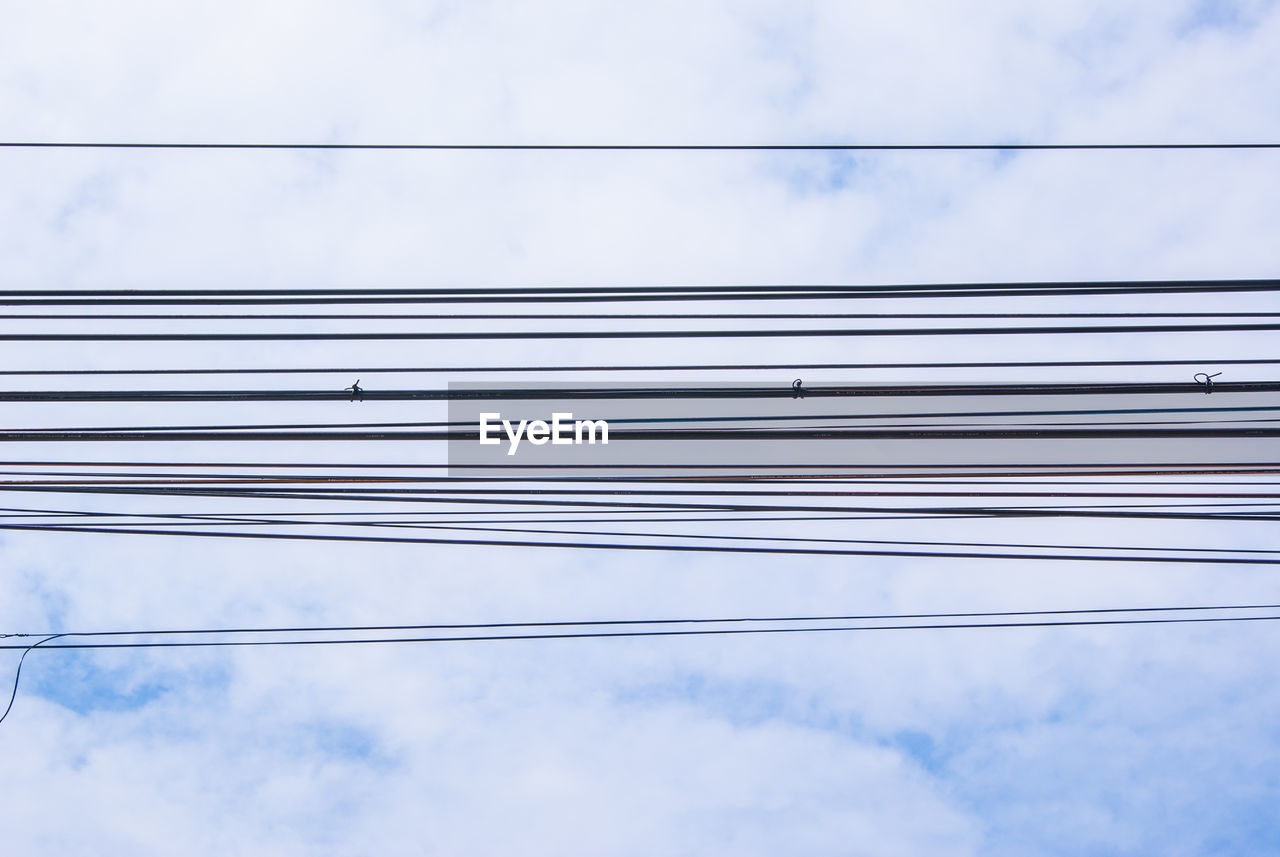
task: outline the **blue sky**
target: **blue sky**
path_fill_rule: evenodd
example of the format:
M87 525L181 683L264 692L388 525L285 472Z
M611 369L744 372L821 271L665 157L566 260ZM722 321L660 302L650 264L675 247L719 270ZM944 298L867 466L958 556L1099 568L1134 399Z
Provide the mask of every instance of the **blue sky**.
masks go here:
M0 728L0 829L14 854L738 854L1280 854L1277 692L1270 682L1276 629L1234 626L484 644L291 651L32 653L14 713ZM231 3L11 4L0 40L0 138L364 142L784 142L1175 141L1280 139L1280 12L1274 3L583 3ZM1273 152L816 155L628 153L252 153L0 151L0 278L3 288L833 282L1275 276L1280 175ZM0 632L95 628L951 610L1279 601L1266 573L1092 564L622 556L592 552L197 542L177 539L10 532L0 538ZM1061 359L1274 351L1266 334L1178 341L814 342L769 346L779 360ZM328 346L226 350L212 344L55 347L2 345L6 367L331 364ZM587 360L594 346L570 342L533 356L517 347L423 349L355 342L341 362L356 365ZM145 421L143 405L5 412L10 425ZM662 359L728 362L759 357L756 345L670 342ZM252 407L189 406L191 423L262 419ZM1179 540L1177 528L1098 528L1098 539ZM438 419L398 403L365 403L361 419ZM620 342L608 354L617 363L653 358L652 345ZM289 412L299 422L330 418L326 404ZM1055 541L1062 531L1026 529L1026 541ZM1164 379L1140 368L1103 379ZM1263 297L1231 308L1277 309ZM1225 543L1258 537L1224 528Z

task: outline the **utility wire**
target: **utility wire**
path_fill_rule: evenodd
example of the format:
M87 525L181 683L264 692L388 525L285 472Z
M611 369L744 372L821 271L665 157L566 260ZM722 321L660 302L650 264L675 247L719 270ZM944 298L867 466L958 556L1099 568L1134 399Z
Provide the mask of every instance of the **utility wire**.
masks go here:
M921 623L916 624L758 628L655 630L481 635L416 637L323 639L186 641L172 642L72 643L41 646L44 650L73 649L203 648L210 647L258 647L277 646L468 642L507 640L574 639L639 637L708 636L761 634L905 630L989 629L1127 625L1149 625L1268 621L1280 620L1280 615L1251 616L1060 620L1013 622ZM23 648L15 645L0 645L0 650Z
M634 339L808 338L878 337L889 336L967 336L1172 333L1269 331L1280 330L1280 323L1206 323L1202 324L1055 325L925 328L718 329L684 330L438 331L429 332L365 331L230 333L188 332L134 333L0 333L0 342L173 342L204 341L404 341Z
M1266 150L1280 149L1280 143L1239 141L1163 142L1128 142L1027 143L1013 141L986 143L723 143L701 144L667 143L304 143L237 142L75 141L12 140L0 142L0 149L106 149L280 151L650 151L835 152L856 151L868 152L967 151L1047 151Z
M0 722L7 717L13 706L25 657L34 648L83 650L92 649L197 648L465 642L566 639L715 636L754 634L819 633L894 630L990 629L1218 623L1280 620L1280 615L1182 616L1153 618L1109 618L900 624L747 628L695 628L627 630L510 633L409 637L248 640L229 640L98 642L78 642L43 645L51 640L75 636L101 636L181 634L224 634L317 631L337 632L347 629L250 629L125 632L69 632L51 635L31 645L0 644L0 650L24 649L16 671L11 698ZM371 626L351 630L388 630L450 628L512 628L556 626L571 627L582 625L600 626L613 623L587 622L583 623L540 623L433 626ZM990 617L1098 613L1111 611L1047 611L1039 614L1006 613L974 614L918 614L923 616ZM616 624L647 625L656 622L671 623L759 621L732 619L728 620L643 620ZM912 618L910 613L895 617L868 617L879 619ZM1191 607L1170 610L1206 610L1221 609ZM1136 612L1163 608L1137 608ZM1263 609L1247 607L1227 609Z
M652 320L799 319L995 319L1064 318L1093 319L1142 318L1279 318L1279 312L1109 312L1003 313L848 313L826 312L794 313L629 313L386 313L382 314L328 313L249 313L229 314L189 313L50 313L0 314L0 320L56 320L170 320L193 321L218 320L227 321L292 320L431 320L447 321L470 320L605 320L628 321L638 319Z
M0 369L0 376L182 375L257 374L333 374L338 375L415 374L600 372L734 371L857 370L914 369L1127 367L1132 366L1177 366L1270 365L1280 364L1280 359L1231 359L1208 358L1183 360L1034 361L999 362L831 363L713 364L602 365L490 366L346 367L301 368L234 368L56 369L22 370Z
M300 305L351 304L610 302L629 302L880 299L1162 294L1187 294L1269 292L1280 290L1280 278L1181 280L988 282L943 284L829 285L640 286L620 287L508 287L385 289L288 289L14 290L0 291L0 306Z
M1276 555L1280 550L1197 547L1175 548L1125 545L1073 544L1037 544L993 542L923 541L899 539L844 539L797 537L778 537L639 532L623 531L587 532L558 529L520 529L473 526L477 524L515 523L520 524L542 523L557 524L588 522L620 524L658 523L677 524L712 521L746 523L761 521L803 522L817 520L831 520L834 516L812 516L792 518L729 518L701 517L659 520L619 521L613 518L541 519L405 520L401 521L301 520L286 517L258 518L243 515L229 516L182 514L138 514L85 512L60 515L24 516L44 520L56 517L119 518L160 519L170 527L217 525L278 526L382 527L414 529L478 530L494 532L546 533L729 540L947 547L978 547L1012 549L1045 549L1079 551L1126 551L1156 553L1178 553L1182 556L1202 560L1196 554ZM1076 559L1090 554L1073 554Z
M811 441L834 440L1006 440L1160 438L1280 438L1280 427L1205 427L1183 428L1155 427L1118 423L1110 427L954 428L915 427L898 429L864 428L702 428L610 429L609 441L708 441L737 440ZM168 429L161 431L0 431L0 442L149 442L162 441L203 442L226 441L232 442L433 441L467 441L480 439L480 431L462 430L297 431L287 430L223 432ZM497 429L491 439L499 436Z
M862 621L900 621L924 619L1002 618L1052 616L1160 613L1185 613L1258 611L1280 609L1280 604L1153 606L1122 608L1054 609L1049 610L818 615L796 615L745 617L705 617L662 619L622 619L468 623L320 626L203 628L189 629L145 629L16 634L0 635L10 637L83 637L196 635L337 633L389 631L466 630L549 628L593 626L639 626Z
M590 542L373 536L308 533L276 533L237 531L199 531L135 527L126 528L30 524L0 524L2 530L150 535L203 538L238 538L242 539L407 544L464 545L477 546L564 548L572 549L751 554L759 555L897 557L968 559L1046 560L1085 562L1189 563L1245 565L1278 565L1280 560L1263 558L1107 555L1102 556L1062 554L850 549L838 548L750 547L734 545L693 545L668 543Z
M570 399L723 399L798 398L794 382L767 386L746 386L526 387L401 389L383 390L362 388L358 395L364 401L404 401L505 400L528 401ZM855 397L1078 395L1203 394L1207 388L1196 382L1152 382L1144 383L1068 383L811 385L798 390L806 398ZM131 401L350 401L355 394L348 388L339 390L0 390L0 402ZM1280 382L1266 381L1213 383L1212 390L1216 394L1280 392Z
M64 634L52 634L34 643L24 646L0 645L0 649L23 648L23 653L19 659L15 674L11 697L4 711L0 716L0 724L6 719L13 707L18 689L21 671L26 656L34 649L52 640L65 636ZM8 636L20 636L18 635L6 635L0 634L0 638Z

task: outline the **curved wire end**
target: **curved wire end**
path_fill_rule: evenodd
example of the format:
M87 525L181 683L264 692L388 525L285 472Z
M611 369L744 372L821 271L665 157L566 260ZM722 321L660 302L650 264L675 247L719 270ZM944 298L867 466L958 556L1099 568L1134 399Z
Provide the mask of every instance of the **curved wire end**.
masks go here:
M1194 381L1201 384L1205 387L1204 391L1206 395L1211 393L1212 389L1212 379L1221 375L1222 371L1211 375L1206 373L1196 373L1193 377Z
M0 716L0 724L6 719L14 705L19 684L21 669L26 656L35 648L45 643L63 636L65 634L54 634L36 642L24 649L20 657L16 671L11 697L4 711ZM24 636L17 634L12 634L4 636Z

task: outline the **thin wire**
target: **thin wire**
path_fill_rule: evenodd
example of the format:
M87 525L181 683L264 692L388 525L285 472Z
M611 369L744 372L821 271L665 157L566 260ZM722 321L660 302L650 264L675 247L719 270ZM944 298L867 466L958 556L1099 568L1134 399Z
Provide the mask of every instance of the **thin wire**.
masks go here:
M67 636L66 634L52 634L37 642L24 647L8 645L0 645L0 649L11 649L20 648L24 649L17 666L11 696L3 714L0 714L0 724L6 719L14 704L19 683L22 666L26 656L35 648L57 638ZM6 635L0 637L21 635Z
M700 636L904 630L992 629L1135 625L1188 624L1280 620L1280 615L1261 616L1189 617L1139 619L1104 619L1025 622L953 623L925 623L905 625L884 625L809 627L662 630L483 635L425 637L270 640L97 643L75 643L46 646L45 649L112 649L241 647L466 642L508 640L522 640ZM0 649L16 649L21 647L0 645Z
M19 149L106 149L282 151L738 151L751 152L826 151L901 152L932 151L1124 151L1149 150L1280 150L1280 143L1260 142L1196 142L1174 143L1147 142L1125 143L1031 143L1011 142L989 143L873 143L869 144L839 143L783 144L774 143L690 144L664 143L631 144L585 143L311 143L217 142L56 141L0 141L0 148Z
M1116 555L1100 556L974 552L940 552L897 550L860 550L829 548L749 547L730 545L643 544L616 542L570 542L535 540L457 539L439 538L342 535L309 533L274 533L231 531L197 531L147 528L127 528L26 524L0 524L0 529L60 532L127 534L209 538L230 538L375 543L455 545L653 551L675 551L772 555L919 557L963 559L1051 560L1085 562L1188 563L1246 565L1277 565L1280 560L1257 558L1211 557L1163 557Z
M478 527L473 524L516 523L553 523L600 522L619 523L617 518L545 519L488 519L461 521L437 520L428 521L398 520L389 521L300 520L285 513L231 514L216 515L185 513L122 513L91 511L24 510L39 521L55 517L85 518L158 519L168 522L167 526L212 524L280 526L317 525L335 527L382 527L416 529L433 529L573 535L594 535L786 542L930 546L937 547L975 547L1035 549L1246 554L1280 554L1278 550L1254 549L1186 547L1175 548L1120 545L1043 544L834 538L721 535L618 531L588 531L553 529ZM695 518L659 519L659 522L682 524L697 521L731 521L751 523L763 520L799 521L839 518L829 516L825 518ZM649 523L653 518L640 521L622 523Z
M626 625L631 626L761 623L835 622L840 621L899 621L917 619L995 618L1070 615L1096 615L1126 613L1180 613L1271 610L1280 608L1280 604L1247 604L1243 605L1198 605L1163 607L1106 608L962 612L880 614L816 615L659 619L622 619L430 624L263 627L86 631L65 631L51 636L66 637L262 634L440 630L474 630L504 628L541 628ZM14 637L47 636L39 633L0 635Z

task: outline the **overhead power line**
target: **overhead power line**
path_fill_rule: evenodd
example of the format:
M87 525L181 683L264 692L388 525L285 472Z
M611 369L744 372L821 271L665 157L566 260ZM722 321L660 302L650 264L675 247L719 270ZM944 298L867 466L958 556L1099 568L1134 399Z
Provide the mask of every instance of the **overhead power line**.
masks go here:
M461 624L302 627L68 632L40 635L20 633L0 634L0 638L21 639L42 637L33 643L0 643L0 650L21 650L10 699L0 718L1 724L13 708L26 656L36 649L115 649L252 647L556 640L571 640L648 637L678 637L909 630L1000 629L1087 626L1152 625L1265 621L1280 620L1280 615L1256 615L1256 611L1276 609L1276 605L1241 605L1224 607L1214 606L1157 607L1074 610L887 614L852 616L801 616L758 618L705 618ZM235 636L276 634L277 639L153 640L118 642L52 642L69 638L207 636ZM408 631L447 632L429 636L319 638L311 637L279 637L284 634L402 632ZM871 625L803 625L799 622L879 622ZM766 627L704 627L710 624L739 624L752 623ZM1234 612L1231 616L1205 616L1204 612ZM461 630L492 632L481 634L446 633ZM918 619L955 619L920 623Z
M1280 604L1237 604L1233 605L1191 605L1007 611L933 612L929 613L802 615L623 619L619 618L516 622L322 626L198 628L194 629L147 629L51 632L12 634L0 634L0 638L39 637L73 637L260 634L275 633L329 633L395 631L516 629L627 625L632 626L861 621L899 621L924 619L1001 618L1046 616L1163 613L1188 613L1273 610L1280 609Z
M1189 624L1280 620L1280 615L1238 616L1219 617L1187 616L1156 618L1097 619L989 622L917 623L912 624L709 629L703 628L663 630L609 631L575 631L556 633L504 634L366 638L263 640L155 641L112 643L59 643L39 646L42 650L237 647L467 642L510 640L528 640L698 636L795 633L916 630L996 629L1086 626ZM10 644L0 646L0 650L29 649L33 646Z
M0 524L1 530L146 535L203 538L230 538L268 540L505 547L524 548L530 547L661 552L729 553L744 555L822 556L1029 560L1179 564L1278 565L1280 560L1256 557L1099 555L906 550L774 547L664 543L600 542L501 539L374 536L310 533L292 533L215 530L196 531L158 528L91 526L51 524ZM1181 518L1202 519L1203 515L1177 515ZM1220 516L1226 520L1239 519L1243 516ZM1119 517L1153 517L1139 514Z
M639 365L453 366L382 367L180 368L48 369L24 370L0 369L0 376L184 375L257 374L424 374L613 372L724 371L864 370L907 369L1030 368L1073 368L1147 366L1280 365L1280 358L1205 358L1200 359L1151 360L1045 361L931 362L835 363L646 364Z
M735 386L534 387L452 388L382 390L361 388L360 397L366 401L491 401L743 399L798 398L795 383L771 385ZM850 398L893 397L1134 395L1204 393L1206 388L1198 382L1092 383L1027 383L993 384L919 384L815 385L802 387L803 398ZM72 402L141 401L164 402L247 401L351 401L352 393L347 390L0 390L0 402ZM1216 382L1212 388L1214 394L1279 392L1280 381Z
M0 333L0 342L90 342L273 341L399 341L617 339L688 339L936 336L1169 333L1268 331L1280 330L1280 323L1202 323L1196 324L1054 325L897 328L740 329L665 330L455 331L409 332L367 331L232 333L189 332L135 333Z
M1012 141L989 143L722 143L699 144L679 143L322 143L86 141L27 141L0 141L0 149L89 149L303 151L676 151L811 152L835 151L892 152L937 151L1086 151L1164 150L1280 150L1280 143L1239 141L1165 142L1129 142L1029 143Z
M0 320L20 321L24 320L55 321L104 320L125 321L148 320L213 321L305 320L428 320L445 321L468 320L691 320L714 321L729 319L809 320L816 319L998 319L1063 318L1084 319L1153 318L1280 318L1280 312L1050 312L1028 313L841 313L833 312L785 313L643 313L618 311L614 313L362 313L146 313L44 313L0 314Z
M810 300L1105 295L1270 292L1280 290L1280 278L1243 279L986 282L864 285L832 284L625 286L569 286L301 289L166 289L0 290L0 306L301 305L352 304L588 302L629 302L787 300Z

